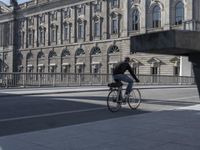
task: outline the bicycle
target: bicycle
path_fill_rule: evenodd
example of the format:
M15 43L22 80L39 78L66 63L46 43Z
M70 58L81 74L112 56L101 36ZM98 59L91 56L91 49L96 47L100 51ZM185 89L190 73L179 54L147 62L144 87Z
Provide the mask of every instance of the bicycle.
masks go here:
M116 112L119 111L120 108L127 103L128 103L129 107L134 110L138 108L141 102L141 94L139 90L140 89L136 89L138 88L132 90L128 98L126 99L124 99L122 91L124 89L122 88L123 84L119 81L118 81L116 82L115 82L108 84L108 87L110 87L110 91L107 97L107 105L108 109L112 112Z

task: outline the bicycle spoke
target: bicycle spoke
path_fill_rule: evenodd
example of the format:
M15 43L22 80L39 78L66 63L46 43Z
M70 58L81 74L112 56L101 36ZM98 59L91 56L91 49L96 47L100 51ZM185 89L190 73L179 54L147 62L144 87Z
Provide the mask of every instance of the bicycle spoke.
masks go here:
M139 107L141 100L141 94L139 90L138 89L134 89L130 94L128 101L128 103L131 109L137 109Z
M108 95L107 100L107 105L108 109L112 112L115 112L119 110L121 106L121 103L119 103L117 98L118 94L116 90L111 91Z

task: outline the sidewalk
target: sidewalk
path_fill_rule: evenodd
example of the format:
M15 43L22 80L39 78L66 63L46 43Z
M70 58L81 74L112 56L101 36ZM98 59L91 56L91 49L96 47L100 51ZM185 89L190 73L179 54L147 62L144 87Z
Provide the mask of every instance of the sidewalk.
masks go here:
M0 89L0 97L4 97L20 95L33 95L48 94L65 93L85 92L105 91L107 91L110 89L106 86L81 86L79 87L59 87L41 88L26 88L6 89ZM196 88L196 85L163 85L165 86L159 85L144 85L136 85L138 86L134 86L134 88L145 89L149 89L170 88Z
M197 106L192 106L175 110L148 113L120 118L94 122L58 128L27 133L8 136L0 137L0 149L3 150L151 150L200 150L200 129L199 131L200 123L200 105L195 105Z

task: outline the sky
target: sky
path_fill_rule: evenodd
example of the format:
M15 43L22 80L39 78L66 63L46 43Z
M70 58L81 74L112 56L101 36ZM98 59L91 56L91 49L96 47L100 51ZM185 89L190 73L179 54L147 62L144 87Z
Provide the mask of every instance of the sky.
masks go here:
M0 0L1 1L8 5L10 4L10 0ZM29 1L31 0L17 0L19 4L25 2Z

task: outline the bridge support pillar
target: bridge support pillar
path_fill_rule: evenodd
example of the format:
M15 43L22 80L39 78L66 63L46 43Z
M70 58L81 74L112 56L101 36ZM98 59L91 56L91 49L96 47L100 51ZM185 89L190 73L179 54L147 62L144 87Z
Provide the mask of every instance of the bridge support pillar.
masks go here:
M191 61L193 65L193 69L195 77L196 83L198 88L199 96L200 94L200 54L198 53L193 53L195 54L190 54L189 57L190 62Z

